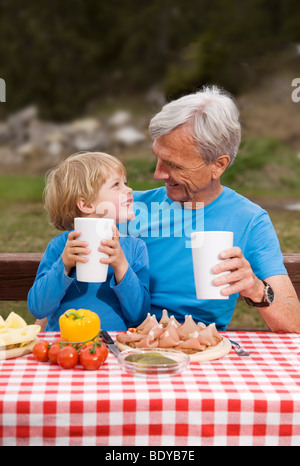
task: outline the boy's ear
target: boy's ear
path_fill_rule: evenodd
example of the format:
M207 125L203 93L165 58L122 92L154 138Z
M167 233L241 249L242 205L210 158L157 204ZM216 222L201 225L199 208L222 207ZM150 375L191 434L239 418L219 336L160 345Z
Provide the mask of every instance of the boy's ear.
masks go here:
M88 215L89 214L93 214L95 211L95 209L93 205L89 203L87 203L85 199L81 198L77 201L77 206L79 210L83 213Z

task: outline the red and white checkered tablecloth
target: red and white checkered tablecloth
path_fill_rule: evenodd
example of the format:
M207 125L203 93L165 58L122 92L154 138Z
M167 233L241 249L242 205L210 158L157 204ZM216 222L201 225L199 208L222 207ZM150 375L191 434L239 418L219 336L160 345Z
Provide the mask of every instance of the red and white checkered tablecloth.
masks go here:
M232 445L300 445L300 335L264 333L226 332L226 336L240 343L253 353L250 358L240 358L232 351L222 359L204 363L193 363L181 374L165 378L147 379L126 374L120 367L112 353L100 370L90 372L78 366L72 370L64 370L50 363L37 363L32 355L0 362L0 445L94 445L117 446L165 446ZM53 331L39 335L49 340L57 336ZM114 339L116 332L109 332Z

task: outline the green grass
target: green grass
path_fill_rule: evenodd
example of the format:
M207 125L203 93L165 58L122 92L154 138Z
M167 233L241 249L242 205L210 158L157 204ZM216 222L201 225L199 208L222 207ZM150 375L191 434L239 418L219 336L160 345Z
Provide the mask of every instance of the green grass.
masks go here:
M269 200L280 206L284 198L299 198L300 194L299 180L300 176L300 164L297 154L276 140L268 139L252 139L243 143L236 162L225 174L222 179L222 183L250 197L261 197L265 202ZM44 187L44 177L10 176L0 176L0 252L42 252L53 237L60 233L49 224L46 213L42 204L42 195ZM283 252L300 252L299 232L300 228L300 213L281 209L277 207L268 210L279 239ZM164 184L153 179L155 160L149 152L145 157L126 160L128 184L134 189L140 190L153 188ZM239 328L244 327L265 328L265 324L258 311L249 308L242 300L237 306L230 326ZM25 303L13 302L0 302L0 314L4 317L12 311L16 312L23 316L28 323L32 323L35 319L29 314Z
M20 203L21 204L31 202L41 202L42 196L42 192L44 188L44 178L39 176L31 176L33 177L25 176L5 176L1 175L0 178L0 207L3 208Z
M243 194L262 196L267 196L275 198L294 196L300 196L300 163L298 154L280 141L272 138L263 138L258 139L252 138L242 142L235 162L224 174L222 177L223 184L229 186Z

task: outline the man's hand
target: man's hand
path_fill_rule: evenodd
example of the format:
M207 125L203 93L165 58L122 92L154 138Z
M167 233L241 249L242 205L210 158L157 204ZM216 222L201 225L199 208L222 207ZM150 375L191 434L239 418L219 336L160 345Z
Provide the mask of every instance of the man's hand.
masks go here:
M113 226L114 233L114 237L110 240L101 240L101 245L98 250L105 253L110 257L106 258L102 258L99 262L107 264L114 268L115 278L116 282L119 283L123 280L128 268L128 263L124 253L120 245L119 240L120 235L118 230L116 226Z
M255 302L259 302L263 299L264 293L264 286L261 280L258 279L253 272L249 262L244 257L240 248L238 247L233 247L223 251L220 255L220 258L224 260L213 268L213 273L219 273L227 271L231 272L212 281L216 286L227 284L231 285L221 290L221 294L225 296L231 295L235 293L240 293L241 296L248 297Z
M230 285L220 291L225 297L235 293L240 293L241 296L248 297L254 302L262 302L264 295L264 283L255 276L249 263L245 258L239 247L234 247L223 251L220 255L220 259L225 259L213 268L213 273L218 273L228 271L229 273L213 280L215 285L220 285L227 284ZM275 299L271 306L261 308L257 308L272 332L300 332L300 304L294 288L288 275L274 275L265 278L266 282L270 284L275 294Z

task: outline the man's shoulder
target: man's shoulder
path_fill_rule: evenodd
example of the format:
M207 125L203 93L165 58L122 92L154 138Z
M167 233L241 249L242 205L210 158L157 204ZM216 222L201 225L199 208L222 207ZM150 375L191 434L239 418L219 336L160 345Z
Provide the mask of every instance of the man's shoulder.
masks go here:
M221 202L223 205L232 206L233 210L237 208L242 209L241 213L244 211L250 213L254 215L262 213L266 211L260 206L246 197L238 193L232 189L224 186L224 195Z

